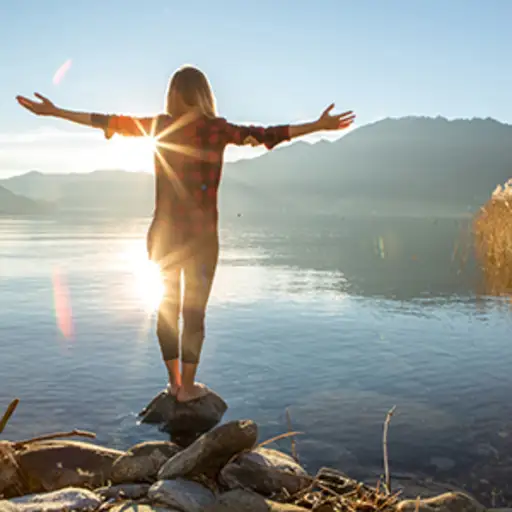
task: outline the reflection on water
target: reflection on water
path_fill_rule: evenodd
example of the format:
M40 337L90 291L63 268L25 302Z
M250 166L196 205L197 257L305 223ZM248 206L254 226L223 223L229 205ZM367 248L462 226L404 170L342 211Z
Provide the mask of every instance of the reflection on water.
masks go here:
M261 227L240 221L224 223L222 256L208 313L208 333L199 377L219 392L230 405L225 419L252 417L261 425L260 437L267 438L286 431L285 408L289 408L295 428L306 433L297 441L301 460L312 470L327 463L362 478L380 472L382 425L388 408L398 405L388 436L392 471L416 473L468 487L487 501L494 487L505 490L500 503L512 499L507 478L512 468L512 412L509 398L511 385L510 312L496 300L475 298L474 286L479 278L469 257L463 266L453 256L461 225L460 221L348 219L336 222L323 220L306 226ZM164 384L165 374L154 334L154 316L149 315L142 284L146 281L143 236L148 220L116 222L99 219L75 219L67 224L61 221L1 221L0 226L0 338L2 343L0 405L17 395L22 401L4 434L9 438L24 438L39 433L78 427L95 431L99 442L125 447L147 438L164 437L149 426L137 426L135 415ZM64 337L55 301L55 270L68 293L73 336Z

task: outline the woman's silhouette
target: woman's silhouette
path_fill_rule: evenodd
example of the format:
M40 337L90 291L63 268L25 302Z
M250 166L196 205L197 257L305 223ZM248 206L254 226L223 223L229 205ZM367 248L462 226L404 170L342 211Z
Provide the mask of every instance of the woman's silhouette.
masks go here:
M41 94L34 94L41 101L36 101L20 96L16 98L20 105L37 115L53 116L81 124L102 129L108 139L115 133L127 136L153 136L156 141L155 159L156 191L154 215L147 237L148 256L160 265L165 285L165 292L158 311L157 334L163 358L169 373L169 390L180 402L195 399L205 394L205 386L194 382L205 333L205 314L218 259L219 246L218 229L217 193L222 170L224 149L229 144L265 145L269 150L284 141L321 130L341 130L351 125L355 117L350 111L336 116L329 114L335 105L330 105L315 122L302 124L265 127L235 125L216 115L214 96L206 76L195 67L187 66L178 70L171 78L167 94L165 113L152 117L139 118L127 116L76 112L59 108ZM181 336L181 372L179 319L181 309L183 324ZM182 273L184 280L184 291L182 300Z

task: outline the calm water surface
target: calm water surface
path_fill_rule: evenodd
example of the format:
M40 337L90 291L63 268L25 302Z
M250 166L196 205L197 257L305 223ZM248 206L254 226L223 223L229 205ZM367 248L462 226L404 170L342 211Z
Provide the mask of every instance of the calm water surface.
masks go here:
M496 503L511 501L512 493L507 487L512 468L512 350L512 317L505 303L474 297L474 268L454 257L460 226L454 221L339 221L308 226L298 222L281 230L240 218L222 227L223 251L208 313L207 334L199 377L223 396L230 406L225 419L249 417L259 422L262 440L287 430L285 411L289 407L294 428L305 433L297 442L301 461L312 471L323 465L332 465L361 478L381 472L382 423L389 408L397 406L388 437L392 471L416 474L466 487L487 501L495 488L502 489ZM0 220L0 409L17 395L22 401L3 435L13 440L46 432L78 428L96 431L99 442L123 448L145 439L166 437L153 428L136 424L136 413L163 387L166 377L154 333L154 317L149 314L151 280L144 263L144 235L148 220L18 220ZM288 450L287 439L278 444Z

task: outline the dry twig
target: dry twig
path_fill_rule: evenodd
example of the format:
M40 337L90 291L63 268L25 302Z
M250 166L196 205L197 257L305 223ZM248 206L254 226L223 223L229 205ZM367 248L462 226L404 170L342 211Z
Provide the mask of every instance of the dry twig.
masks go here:
M93 439L96 439L96 434L91 432L75 429L73 431L65 432L60 432L49 434L42 435L40 436L25 440L14 442L12 444L15 449L20 448L27 444L43 441L77 436L82 437Z
M391 479L389 471L389 465L387 444L387 440L388 430L392 415L394 414L396 408L395 404L388 412L384 423L383 436L383 456L384 462L385 482L386 490L389 495L391 492Z
M9 405L0 421L0 434L2 433L10 418L16 409L19 403L19 399L15 398Z
M261 448L278 440L298 435L303 435L304 433L303 432L293 431L294 432L290 432L284 433L262 442L255 448Z

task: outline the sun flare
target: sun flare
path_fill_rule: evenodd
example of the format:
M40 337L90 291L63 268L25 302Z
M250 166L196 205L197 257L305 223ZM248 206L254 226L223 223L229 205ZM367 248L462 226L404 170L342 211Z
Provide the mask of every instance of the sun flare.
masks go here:
M143 302L147 311L152 312L157 309L163 296L164 289L159 267L153 262L147 260L138 267L136 274L136 285L137 291Z
M142 171L153 172L154 153L156 148L156 139L151 136L137 138L128 138L116 137L111 140L108 149L110 153L111 165L130 171Z
M162 277L158 265L147 258L147 254L145 250L144 243L138 241L128 248L126 254L133 277L133 286L135 294L140 300L145 310L149 313L153 313L158 307L163 296L164 288Z

